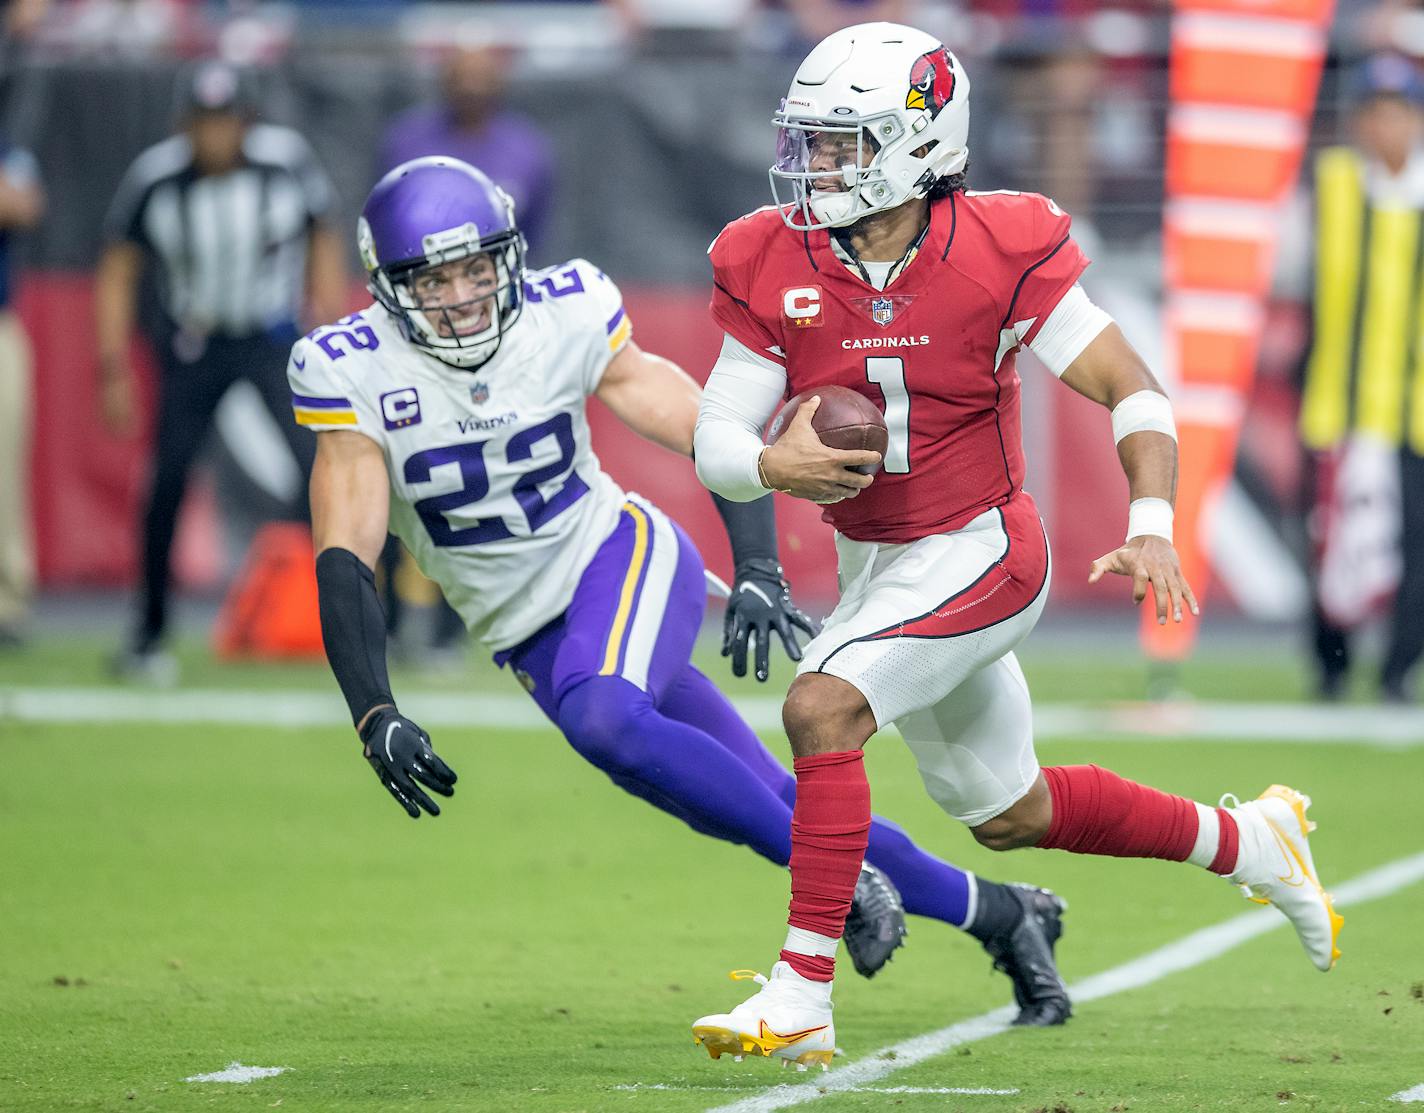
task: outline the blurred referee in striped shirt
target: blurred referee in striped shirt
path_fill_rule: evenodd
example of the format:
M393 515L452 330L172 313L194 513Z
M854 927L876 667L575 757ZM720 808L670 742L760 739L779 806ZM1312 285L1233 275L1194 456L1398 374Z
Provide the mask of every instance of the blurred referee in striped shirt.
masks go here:
M231 384L244 376L257 387L306 477L314 454L314 437L291 422L284 364L303 322L336 319L344 310L345 282L342 241L325 223L333 201L330 184L305 140L293 130L254 122L255 101L245 75L221 63L203 63L181 78L178 100L182 131L143 152L125 175L111 206L95 287L103 417L114 432L130 432L134 424L133 381L127 358L146 264L155 266L162 321L154 338L162 375L150 485L144 517L141 596L136 625L117 665L129 677L163 683L176 679L176 663L161 647L166 628L170 551L187 477L221 399Z

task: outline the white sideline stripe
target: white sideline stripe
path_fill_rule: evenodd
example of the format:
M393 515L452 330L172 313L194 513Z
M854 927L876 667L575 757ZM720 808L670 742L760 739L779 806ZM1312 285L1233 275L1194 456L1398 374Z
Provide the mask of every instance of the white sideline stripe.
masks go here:
M1292 703L1178 702L1174 703L1042 704L1033 710L1037 738L1089 737L1100 741L1162 738L1177 742L1186 737L1247 743L1277 738L1299 744L1361 744L1393 749L1424 747L1424 710L1353 706L1316 706ZM162 691L107 687L15 687L0 687L0 721L39 722L155 722L177 724L215 723L297 728L345 725L350 717L337 691L293 690L189 689ZM535 704L520 692L490 692L473 695L424 692L407 695L401 706L425 727L486 727L500 729L543 729L550 725ZM781 732L781 699L772 695L735 698L737 709L755 731Z
M1407 1103L1424 1102L1424 1083L1397 1093L1390 1096L1388 1100L1396 1102Z
M224 1070L207 1074L201 1074L185 1078L184 1082L195 1083L247 1083L257 1079L276 1076L288 1070L284 1067L266 1067L244 1066L239 1062L233 1061Z
M1019 1089L995 1089L983 1087L919 1087L909 1086L867 1087L850 1087L839 1092L889 1094L924 1094L978 1096L1012 1096L1020 1093ZM703 1085L691 1084L685 1085L662 1083L634 1083L614 1085L613 1090L623 1092L656 1091L683 1092L744 1092L748 1087Z
M1016 1009L1007 1006L871 1053L866 1057L824 1074L812 1083L778 1085L740 1102L713 1108L707 1113L762 1113L808 1103L828 1094L863 1086L965 1044L1000 1035L1009 1029ZM1162 978L1202 964L1281 925L1285 918L1273 908L1249 912L1196 932L1120 966L1089 977L1068 987L1070 997L1078 1005L1150 984ZM1377 868L1332 888L1337 907L1384 897L1424 879L1424 851Z

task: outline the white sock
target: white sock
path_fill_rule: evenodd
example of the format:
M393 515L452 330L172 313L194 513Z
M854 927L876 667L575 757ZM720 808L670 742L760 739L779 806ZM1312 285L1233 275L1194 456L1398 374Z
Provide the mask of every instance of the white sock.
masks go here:
M1194 801L1199 821L1199 827L1195 842L1187 861L1203 868L1209 868L1218 853L1220 840L1220 822L1215 809Z
M966 914L963 922L957 926L962 930L966 931L973 926L977 914L979 901L978 882L977 876L971 872L965 871L968 882L968 894Z

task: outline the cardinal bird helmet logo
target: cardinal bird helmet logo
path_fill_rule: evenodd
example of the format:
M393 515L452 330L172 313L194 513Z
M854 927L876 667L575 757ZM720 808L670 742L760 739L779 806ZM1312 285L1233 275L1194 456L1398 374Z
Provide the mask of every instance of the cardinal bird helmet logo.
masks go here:
M945 47L941 46L918 57L912 65L909 80L910 87L906 98L905 109L928 110L932 118L953 98L956 80L950 53Z

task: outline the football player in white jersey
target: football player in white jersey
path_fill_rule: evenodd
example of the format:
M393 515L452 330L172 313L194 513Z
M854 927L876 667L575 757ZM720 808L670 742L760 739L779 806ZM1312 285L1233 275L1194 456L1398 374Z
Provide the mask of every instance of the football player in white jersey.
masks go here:
M682 530L647 500L623 490L601 469L590 443L585 400L595 394L629 427L652 442L690 457L701 390L679 367L636 346L617 286L586 260L528 272L511 201L478 170L451 158L431 156L398 166L374 187L359 223L360 248L376 303L297 342L288 368L297 422L320 433L310 492L322 628L327 654L372 768L411 818L440 810L427 793L452 796L457 775L434 753L427 733L397 709L387 676L384 623L372 571L388 530L398 535L478 639L508 666L578 752L623 787L706 834L744 844L783 867L789 862L794 780L690 659L707 597L702 560ZM1052 958L1063 904L1046 891L1015 889L974 877L921 851L894 825L876 818L857 896L846 944L860 972L874 974L901 941L904 910L944 920L978 937L1012 981L1024 1024L1059 1024L1070 1010ZM715 498L728 528L736 569L723 646L739 675L755 638L757 675L765 680L771 632L799 659L795 630L812 626L792 604L777 558L770 497L746 505Z

